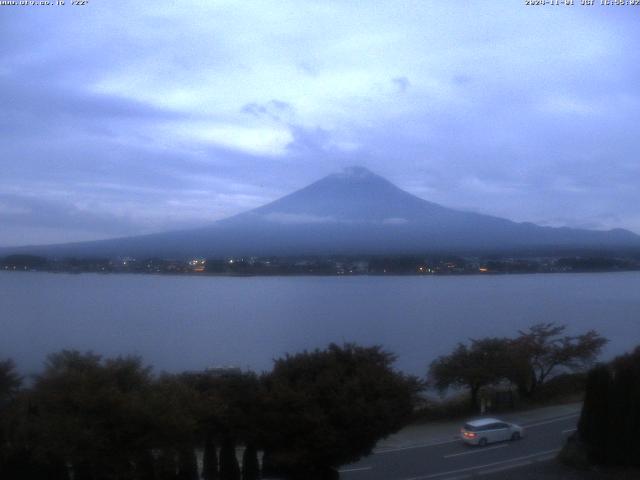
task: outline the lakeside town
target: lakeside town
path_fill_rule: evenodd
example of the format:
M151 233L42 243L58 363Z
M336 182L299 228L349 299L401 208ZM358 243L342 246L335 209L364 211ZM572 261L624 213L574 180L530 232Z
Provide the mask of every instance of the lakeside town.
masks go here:
M631 271L640 270L640 256L623 257L586 255L582 256L504 257L422 256L356 256L237 257L172 259L123 257L119 258L48 258L31 255L12 255L0 259L0 269L7 271L42 271L58 273L125 273L217 275L246 276L299 275L338 276L369 275L461 275L479 274L556 273L585 272Z

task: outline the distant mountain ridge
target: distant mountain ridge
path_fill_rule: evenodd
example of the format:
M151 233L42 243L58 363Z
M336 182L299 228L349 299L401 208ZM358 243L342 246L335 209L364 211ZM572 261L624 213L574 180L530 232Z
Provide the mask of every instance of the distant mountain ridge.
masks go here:
M536 251L544 249L611 249L640 248L640 236L623 229L605 231L544 227L528 223L518 223L493 216L450 209L422 199L402 190L387 180L362 167L351 167L340 172L329 175L297 191L256 209L218 221L208 226L196 229L82 243L3 249L5 253L31 253L49 256L106 257L161 257L166 258L286 255L389 254L490 252L511 251Z

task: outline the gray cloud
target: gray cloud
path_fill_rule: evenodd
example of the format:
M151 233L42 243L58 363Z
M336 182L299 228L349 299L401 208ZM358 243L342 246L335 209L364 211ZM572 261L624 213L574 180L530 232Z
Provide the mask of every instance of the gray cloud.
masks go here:
M411 84L408 78L404 76L400 76L402 77L396 77L392 79L392 83L396 86L401 93L405 93L410 86Z
M283 224L306 224L329 223L334 223L338 220L333 217L305 214L296 214L280 212L273 212L263 216L264 219L268 221Z
M294 115L294 111L291 105L287 102L286 102L275 99L263 104L255 102L247 103L242 107L241 112L257 117L265 117L271 120L279 122L285 122Z

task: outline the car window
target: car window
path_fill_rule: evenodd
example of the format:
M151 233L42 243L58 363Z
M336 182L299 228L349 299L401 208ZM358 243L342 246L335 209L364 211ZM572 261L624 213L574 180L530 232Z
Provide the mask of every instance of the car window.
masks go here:
M465 424L463 428L468 431L477 431L477 427L472 426L474 425L469 424Z

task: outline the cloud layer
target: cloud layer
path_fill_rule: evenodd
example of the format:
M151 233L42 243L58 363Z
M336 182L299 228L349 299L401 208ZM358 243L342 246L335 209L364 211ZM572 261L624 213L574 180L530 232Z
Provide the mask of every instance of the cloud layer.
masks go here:
M449 206L543 224L603 228L624 227L640 233L640 171L639 150L640 98L636 85L640 72L640 20L633 8L528 6L480 2L277 2L192 1L163 4L127 1L96 2L84 7L0 7L0 245L60 242L119 236L201 225L260 205L353 163L364 165L418 196Z

